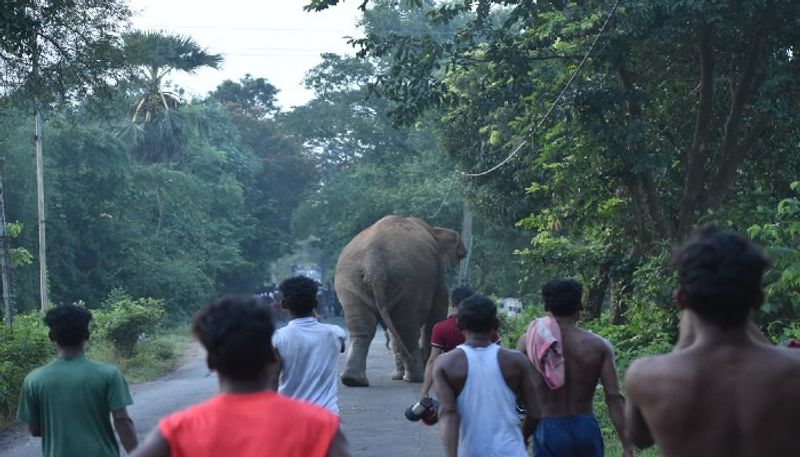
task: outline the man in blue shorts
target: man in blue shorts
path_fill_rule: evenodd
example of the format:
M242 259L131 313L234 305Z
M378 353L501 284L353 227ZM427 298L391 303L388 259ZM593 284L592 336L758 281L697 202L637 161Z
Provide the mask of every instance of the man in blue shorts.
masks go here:
M573 279L553 279L542 288L545 309L550 315L532 322L516 348L526 354L535 368L534 384L541 409L541 417L534 434L534 456L539 457L603 457L603 442L599 426L593 412L593 399L598 382L602 383L610 418L623 445L623 457L632 456L632 446L625 437L624 410L624 397L621 395L612 347L605 339L577 326L581 307L582 285ZM540 341L554 342L552 349L546 348L542 351ZM554 355L555 360L546 364L546 360Z

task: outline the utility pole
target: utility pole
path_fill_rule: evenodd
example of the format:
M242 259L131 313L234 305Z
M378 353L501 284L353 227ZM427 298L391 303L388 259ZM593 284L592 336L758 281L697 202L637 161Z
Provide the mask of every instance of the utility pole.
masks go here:
M35 110L34 114L35 126L35 144L36 166L38 218L39 260L40 300L40 308L42 313L46 312L48 305L47 280L46 257L45 226L45 209L43 168L42 145L42 119L41 106L38 98L35 102Z
M472 248L472 230L473 214L469 204L468 197L470 186L468 182L466 191L463 198L463 208L462 239L467 250L467 255L461 262L459 283L465 285L469 284L469 264Z
M5 323L10 326L13 322L11 285L10 276L9 249L9 239L6 228L4 189L4 182L3 184L5 159L0 156L0 273L2 289L2 296L4 305Z

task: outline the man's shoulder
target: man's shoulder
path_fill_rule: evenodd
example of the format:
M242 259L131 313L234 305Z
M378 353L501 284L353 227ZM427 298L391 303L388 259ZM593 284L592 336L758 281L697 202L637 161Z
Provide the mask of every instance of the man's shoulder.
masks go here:
M438 331L450 330L454 328L457 329L457 321L451 317L449 317L437 323L433 326L433 330L440 330Z
M530 361L527 356L518 351L509 349L505 349L501 347L498 352L498 359L501 363L502 366L506 363L511 364L510 365L523 367L529 365Z
M762 358L769 361L769 364L773 366L776 370L785 371L787 375L791 374L794 377L800 376L800 349L780 346L774 346L770 344L764 343L760 345L762 351L764 351Z
M434 325L431 336L431 344L446 351L450 350L454 346L463 342L463 337L454 319L448 318Z
M437 357L435 366L446 366L458 361L466 360L466 353L458 347L457 347L447 352L442 353Z
M53 360L43 365L34 369L27 374L24 379L25 384L32 384L42 379L47 377L51 374L53 370L52 366Z
M275 331L272 338L273 342L278 341L286 337L292 330L292 329L289 325L278 328Z
M680 361L680 354L672 353L650 356L640 358L634 361L627 370L625 374L625 384L627 389L650 385L654 382L664 381L672 375L676 373L676 368L683 368L684 363Z
M338 325L325 323L319 323L320 326L333 334L338 337L346 337L346 332L343 328Z
M96 370L105 374L113 374L121 372L117 366L113 364L95 360L89 359L84 359L88 365L92 367Z
M597 334L590 330L578 326L579 335L587 341L596 345L611 348L612 346L609 340Z

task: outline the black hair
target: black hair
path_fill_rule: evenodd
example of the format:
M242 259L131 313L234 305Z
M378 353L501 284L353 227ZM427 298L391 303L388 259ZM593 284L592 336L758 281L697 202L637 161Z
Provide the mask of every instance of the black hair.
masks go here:
M210 303L194 316L191 330L207 351L209 368L216 370L222 375L237 381L247 381L256 380L263 372L266 364L276 361L271 341L274 330L270 308L248 296L226 296Z
M89 324L92 318L91 314L86 308L74 305L59 305L48 310L43 319L44 323L49 327L52 339L60 346L65 347L75 347L80 345L89 338Z
M316 295L318 290L318 285L314 280L303 276L296 276L285 280L280 284L279 288L283 301L284 307L290 310L296 317L304 317L311 316L317 305Z
M761 304L763 298L762 285L762 275L771 263L762 250L746 237L738 233L721 229L714 223L708 223L698 229L688 241L676 251L673 261L678 273L679 285L686 297L688 307L698 314L703 320L725 329L744 324L750 312Z
M498 329L499 324L497 317L497 308L494 302L490 299L479 294L473 294L459 303L457 314L459 329L475 332L487 332Z
M544 301L545 309L556 316L574 316L580 308L582 295L582 286L577 280L569 278L565 279L558 278L548 281L542 289L542 296Z
M465 286L461 286L454 289L451 293L450 299L453 306L456 307L465 299L473 295L475 291Z

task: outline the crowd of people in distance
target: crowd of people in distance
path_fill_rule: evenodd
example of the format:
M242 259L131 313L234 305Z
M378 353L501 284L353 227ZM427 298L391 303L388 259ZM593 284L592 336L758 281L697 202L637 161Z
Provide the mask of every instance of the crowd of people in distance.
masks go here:
M496 303L461 286L450 295L452 316L433 327L431 352L420 394L422 400L434 392L440 403L438 416L446 457L526 457L531 443L534 457L603 456L604 444L592 402L599 383L602 387L609 415L621 443L623 456L633 456L635 448L658 447L663 457L800 456L800 442L794 437L800 394L793 381L800 379L800 351L772 345L750 319L764 301L762 278L769 261L758 247L744 236L706 224L675 253L674 262L679 278L674 300L682 313L678 341L672 353L639 359L627 370L623 397L611 343L579 326L582 286L573 279L552 279L541 289L546 315L533 319L513 350L500 347ZM273 456L349 456L348 444L339 422L337 364L348 337L340 327L321 323L316 316L318 284L308 278L294 277L280 283L280 306L287 311L289 323L275 331L271 308L252 297L224 297L207 305L193 318L192 331L207 351L207 366L218 373L220 393L209 400L163 418L140 446L127 408L132 402L126 382L117 367L88 360L82 352L89 337L90 312L72 304L53 308L44 316L59 357L26 376L17 414L35 436L41 436L44 456L119 456L116 432L123 447L135 457Z

